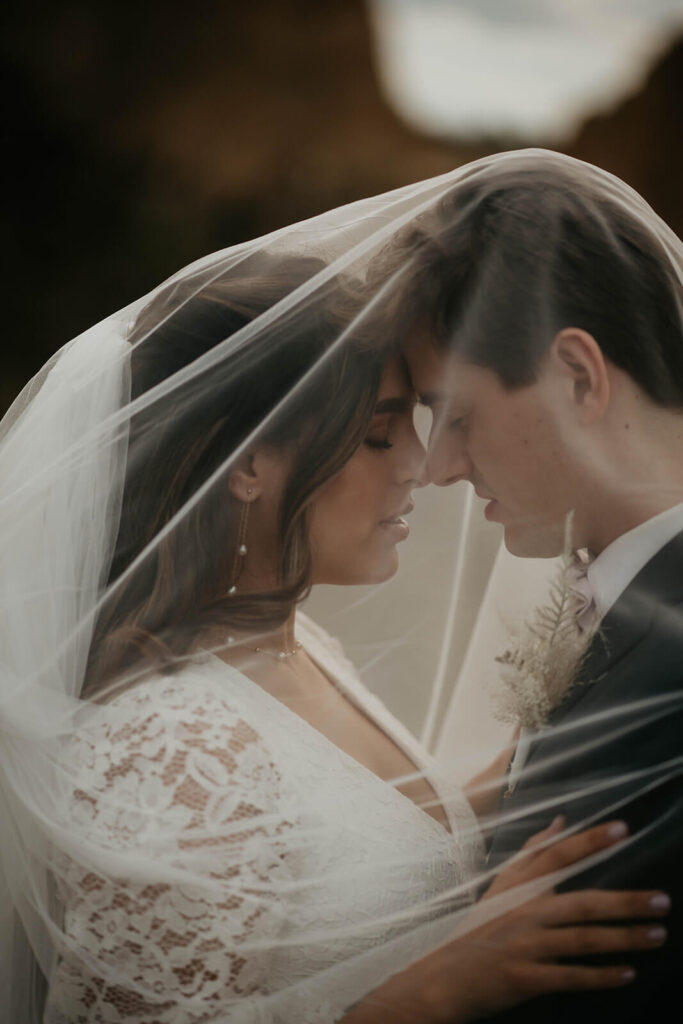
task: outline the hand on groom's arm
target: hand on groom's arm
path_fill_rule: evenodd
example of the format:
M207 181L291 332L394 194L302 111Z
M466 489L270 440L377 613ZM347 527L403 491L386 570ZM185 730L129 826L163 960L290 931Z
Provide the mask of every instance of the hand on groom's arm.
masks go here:
M489 765L470 779L464 786L464 791L470 804L480 823L484 823L486 819L495 814L496 810L500 803L501 795L506 782L507 774L510 762L514 754L521 730L518 726L514 732L509 743L493 760Z
M557 808L566 814L569 825L609 820L617 815L628 823L631 836L600 864L569 879L559 887L560 892L587 889L659 889L669 894L673 905L667 924L668 940L660 949L633 954L631 961L638 974L634 983L619 991L563 994L543 997L497 1018L510 1024L548 1024L589 1024L617 1020L620 1024L670 1019L671 1000L678 1001L680 967L683 955L683 775L677 761L683 750L683 711L642 720L641 726L629 729L622 741L607 745L608 749L596 752L594 763L585 757L573 778L584 795ZM545 793L542 782L534 789L537 802L552 796L553 784L547 779ZM585 963L619 963L614 957L586 958ZM578 732L574 740L578 750L582 741Z

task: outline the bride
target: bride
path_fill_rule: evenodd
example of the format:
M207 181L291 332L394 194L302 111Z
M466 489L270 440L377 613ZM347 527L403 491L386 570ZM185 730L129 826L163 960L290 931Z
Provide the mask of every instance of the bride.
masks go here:
M627 984L629 950L656 947L663 939L632 920L659 917L655 893L551 893L552 884L588 856L603 856L624 836L617 822L558 840L560 821L535 838L526 855L492 879L486 869L479 825L464 796L360 681L337 643L296 609L313 585L380 583L395 574L414 490L426 483L423 450L413 424L414 395L405 366L374 318L386 282L369 298L365 271L394 234L453 179L370 201L201 261L64 348L25 390L3 423L0 450L2 489L2 796L7 828L2 841L3 904L8 909L3 952L3 1020L187 1022L468 1021L548 991ZM565 960L587 949L617 953L618 966L577 967Z

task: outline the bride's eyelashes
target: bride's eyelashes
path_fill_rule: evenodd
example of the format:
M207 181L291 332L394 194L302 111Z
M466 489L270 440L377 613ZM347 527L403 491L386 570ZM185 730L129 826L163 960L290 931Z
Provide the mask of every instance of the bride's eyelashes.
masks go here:
M385 450L393 448L393 443L388 440L388 438L380 438L366 437L364 442L367 447L377 450Z
M364 441L365 445L374 450L386 450L393 447L393 441L390 439L395 425L394 421L395 417L380 413L380 415L375 414L374 421L372 428Z
M379 402L376 407L371 430L364 440L364 444L371 449L379 451L391 449L394 445L395 441L400 439L403 423L412 423L414 404L414 397L411 393L411 397L399 396L385 399Z

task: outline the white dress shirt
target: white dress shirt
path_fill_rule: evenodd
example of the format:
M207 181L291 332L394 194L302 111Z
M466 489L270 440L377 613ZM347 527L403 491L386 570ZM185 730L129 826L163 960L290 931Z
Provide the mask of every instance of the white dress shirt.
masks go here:
M683 529L683 502L670 508L649 519L617 538L600 553L587 568L587 577L593 591L599 619L603 618L643 567L671 540Z

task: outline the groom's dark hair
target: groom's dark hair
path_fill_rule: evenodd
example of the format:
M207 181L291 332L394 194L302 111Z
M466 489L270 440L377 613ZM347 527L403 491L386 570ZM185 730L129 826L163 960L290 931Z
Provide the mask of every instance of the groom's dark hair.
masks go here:
M508 389L533 383L543 357L557 332L565 327L583 328L595 338L607 358L630 375L657 404L683 407L683 290L672 258L665 249L667 230L641 198L624 186L621 192L609 185L615 180L588 166L547 156L536 167L497 165L456 188L404 236L397 248L410 255L410 288L402 288L404 309L398 314L408 330L419 328L441 349L493 370Z

